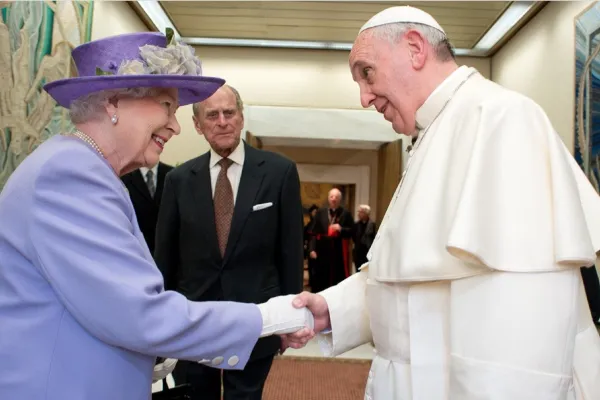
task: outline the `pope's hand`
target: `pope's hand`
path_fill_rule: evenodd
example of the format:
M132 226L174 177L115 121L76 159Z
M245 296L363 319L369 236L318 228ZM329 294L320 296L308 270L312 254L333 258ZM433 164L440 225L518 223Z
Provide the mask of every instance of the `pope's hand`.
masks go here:
M166 360L161 363L155 365L153 373L153 382L156 382L165 378L173 371L177 363L176 359L167 358Z
M300 309L306 307L312 313L314 320L314 329L305 328L293 333L288 334L283 337L284 343L289 347L296 349L304 347L308 341L312 339L316 333L323 331L325 329L330 328L330 318L328 306L324 297L318 294L314 294L309 292L303 292L296 297L293 302L293 306Z

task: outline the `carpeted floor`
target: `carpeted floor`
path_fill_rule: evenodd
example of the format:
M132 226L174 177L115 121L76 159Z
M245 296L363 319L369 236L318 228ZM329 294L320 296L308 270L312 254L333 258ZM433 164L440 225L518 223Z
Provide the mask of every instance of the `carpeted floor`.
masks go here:
M275 359L264 389L263 400L363 400L365 387L371 362L370 360L328 359L301 357L284 357Z

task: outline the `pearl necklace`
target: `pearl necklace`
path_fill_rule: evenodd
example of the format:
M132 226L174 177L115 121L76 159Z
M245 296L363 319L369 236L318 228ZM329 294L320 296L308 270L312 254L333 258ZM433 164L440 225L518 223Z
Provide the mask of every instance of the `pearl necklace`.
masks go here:
M104 158L106 159L106 157L97 144L93 139L86 134L78 130L76 130L76 131L66 135L69 136L74 136L80 139L89 145L95 150ZM119 180L122 186L126 193L130 193L129 192L123 181ZM116 173L114 170L112 171Z
M104 158L106 158L104 154L94 140L86 134L78 130L74 132L69 134L69 135L74 136L80 139L85 142L89 145L95 150Z

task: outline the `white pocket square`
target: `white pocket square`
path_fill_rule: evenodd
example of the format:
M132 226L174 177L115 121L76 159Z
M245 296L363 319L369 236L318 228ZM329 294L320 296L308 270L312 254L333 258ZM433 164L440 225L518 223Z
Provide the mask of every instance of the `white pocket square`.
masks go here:
M268 203L257 204L252 207L252 211L257 211L265 209L270 207L274 205L273 204L272 202L268 202Z

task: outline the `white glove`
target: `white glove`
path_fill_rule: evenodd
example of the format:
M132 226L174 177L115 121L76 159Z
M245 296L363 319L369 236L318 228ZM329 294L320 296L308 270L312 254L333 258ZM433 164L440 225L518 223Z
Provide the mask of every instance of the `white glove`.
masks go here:
M174 369L176 365L178 360L176 359L167 358L164 362L155 365L153 372L153 383L161 380L167 377Z
M313 330L314 326L314 319L312 314L306 307L300 308L295 308L291 303L297 295L287 295L285 296L280 296L269 299L266 303L259 304L258 306L261 312L263 320L263 328L260 337L270 336L276 334L278 335L292 333L307 327Z

